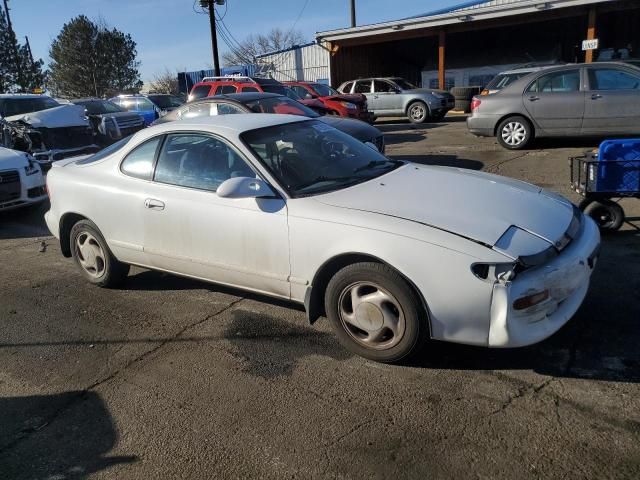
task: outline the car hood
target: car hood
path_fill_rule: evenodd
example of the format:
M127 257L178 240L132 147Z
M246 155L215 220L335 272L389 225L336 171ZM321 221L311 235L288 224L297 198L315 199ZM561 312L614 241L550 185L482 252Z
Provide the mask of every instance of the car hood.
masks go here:
M324 100L348 102L356 104L361 104L366 101L366 97L362 94L339 94L324 97L320 97Z
M382 135L381 131L365 122L356 119L334 116L322 116L315 119L346 133L363 142L369 141Z
M572 204L562 197L527 183L495 175L464 169L407 164L379 178L352 187L315 197L317 201L333 206L387 215L431 226L493 247L513 225L544 239L546 248L562 239L573 219L574 213Z
M12 122L21 121L30 125L35 128L54 128L78 126L88 126L89 124L85 114L85 108L82 106L71 104L60 105L60 106L36 112L33 112L7 117L6 120Z
M28 166L28 161L29 157L27 153L22 152L10 149L4 147L0 147L0 171L4 170L15 169L19 169Z
M112 112L97 114L90 114L87 116L92 117L101 118L106 117L110 117L124 119L136 119L140 117L138 114L130 112L125 111L123 112Z

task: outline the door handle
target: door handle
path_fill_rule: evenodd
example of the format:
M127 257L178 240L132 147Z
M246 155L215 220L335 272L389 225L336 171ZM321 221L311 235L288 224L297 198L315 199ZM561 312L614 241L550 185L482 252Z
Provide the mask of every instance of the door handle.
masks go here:
M598 94L592 94L591 98L594 100L601 98L602 98L602 95Z
M144 203L145 207L149 209L158 210L162 210L166 207L165 206L164 202L155 199L147 198Z
M535 96L531 96L530 95L529 100L533 102L534 101L536 101L540 99L540 97L533 95Z

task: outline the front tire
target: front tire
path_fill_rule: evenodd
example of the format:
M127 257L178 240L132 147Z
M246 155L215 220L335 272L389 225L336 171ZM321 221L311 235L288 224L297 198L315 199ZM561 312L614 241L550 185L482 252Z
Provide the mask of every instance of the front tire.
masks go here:
M502 121L497 128L497 139L501 146L510 150L518 150L526 148L531 141L533 136L533 129L530 122L525 118L521 116L511 116Z
M111 288L120 285L128 275L130 267L118 261L111 252L104 238L95 224L88 220L79 220L72 228L70 232L70 241L72 257L85 278L92 284L102 287Z
M350 265L337 272L329 282L325 296L325 311L340 342L349 351L368 359L385 363L395 363L408 358L417 351L427 338L428 332L425 313L420 300L414 290L402 276L389 266L372 262L364 262Z
M412 123L420 124L426 122L429 117L429 110L427 106L424 102L419 101L415 101L410 104L407 110L407 115L409 119Z

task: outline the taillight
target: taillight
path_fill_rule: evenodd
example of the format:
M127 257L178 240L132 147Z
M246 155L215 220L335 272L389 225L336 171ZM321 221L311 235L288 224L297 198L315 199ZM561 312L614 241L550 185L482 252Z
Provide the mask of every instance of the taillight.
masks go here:
M524 310L532 307L547 300L550 296L549 290L545 288L545 290L529 295L519 298L513 302L513 306L514 310Z
M481 104L481 100L475 97L474 97L471 102L471 110L472 112L478 108L479 108L480 104Z
M485 89L483 89L480 93L481 96L485 96L490 94L489 90Z

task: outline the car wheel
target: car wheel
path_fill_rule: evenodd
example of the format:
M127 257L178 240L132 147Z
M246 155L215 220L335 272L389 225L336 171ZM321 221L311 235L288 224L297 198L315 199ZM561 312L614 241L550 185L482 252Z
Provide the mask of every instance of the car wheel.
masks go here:
M130 266L117 261L109 249L102 235L96 225L88 220L79 220L72 228L70 234L70 241L72 257L80 269L84 277L91 283L103 287L114 287L118 285L127 277Z
M497 132L497 140L503 147L512 150L524 149L531 141L533 134L533 130L531 124L526 118L519 116L512 116L502 121L498 127Z
M584 213L590 216L594 220L601 230L606 230L613 231L618 230L622 225L625 217L623 208L616 202L609 200L601 200L591 202L584 207Z
M407 110L409 120L413 123L424 123L428 119L429 115L429 111L427 106L424 102L417 101L410 104Z
M427 336L427 328L426 317L419 298L405 279L390 267L382 264L365 262L349 265L336 273L328 284L325 297L325 311L341 344L355 354L376 361L387 363L399 362L417 351Z

